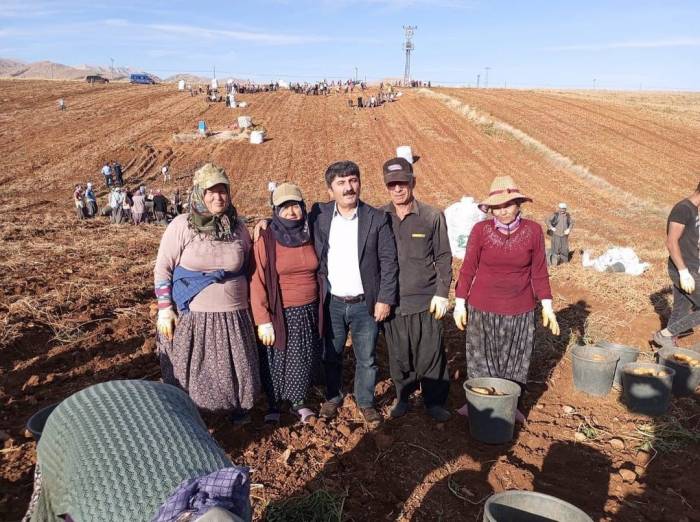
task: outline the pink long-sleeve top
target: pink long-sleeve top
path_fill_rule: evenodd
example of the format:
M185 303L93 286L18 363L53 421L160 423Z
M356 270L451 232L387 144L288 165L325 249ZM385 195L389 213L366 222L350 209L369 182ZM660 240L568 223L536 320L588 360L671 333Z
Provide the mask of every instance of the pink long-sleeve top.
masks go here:
M535 221L523 219L519 227L508 236L498 231L492 219L477 223L472 230L468 241L466 253L455 290L456 297L465 299L469 305L478 310L506 315L517 315L533 310L536 305L536 299L552 299L546 262L544 236L541 228Z
M227 241L216 241L194 231L188 226L188 214L180 214L170 223L162 236L154 270L154 279L157 287L162 281L172 281L173 270L179 265L189 270L207 272L220 269L235 272L241 270L245 261L246 255L251 255L252 240L244 224L240 220L235 230L235 238ZM211 284L201 291L189 304L190 311L207 312L226 312L248 308L248 281L247 272L236 277Z

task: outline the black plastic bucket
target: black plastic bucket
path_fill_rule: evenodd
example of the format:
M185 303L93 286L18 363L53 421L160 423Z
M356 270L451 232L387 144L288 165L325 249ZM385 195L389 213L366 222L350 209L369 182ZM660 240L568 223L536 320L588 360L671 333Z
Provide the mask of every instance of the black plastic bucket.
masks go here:
M663 415L667 410L670 402L672 386L674 379L674 370L667 366L651 363L628 363L622 368L623 394L624 401L628 409L633 412L653 416ZM664 376L652 376L638 375L632 372L637 368L650 369L654 371L663 371L668 374Z
M700 361L700 353L692 350L677 348L663 348L657 352L657 355L659 363L667 366L675 371L675 376L673 382L673 393L677 396L685 396L694 394L695 390L700 383L700 366L692 367L679 361L674 360L673 355L680 354L691 357L693 359Z
M504 379L485 377L469 379L463 384L468 404L468 417L471 435L477 440L490 444L500 444L512 441L518 400L521 392L520 386L516 383ZM492 388L500 395L487 395L478 393L471 390L472 387L483 388Z
M573 379L575 388L591 395L600 396L604 396L608 394L611 389L619 355L609 350L598 346L591 346L577 345L572 349L573 369Z
M555 497L537 492L512 490L498 493L490 497L485 503L483 521L489 522L594 522L587 514L575 506Z
M32 415L27 422L26 426L36 441L39 441L46 423L53 410L58 406L58 403L41 409Z
M634 347L607 341L601 341L596 344L602 348L610 350L610 351L619 355L619 359L616 368L613 380L613 387L618 388L622 387L621 372L623 366L628 363L636 362L640 353L640 349Z

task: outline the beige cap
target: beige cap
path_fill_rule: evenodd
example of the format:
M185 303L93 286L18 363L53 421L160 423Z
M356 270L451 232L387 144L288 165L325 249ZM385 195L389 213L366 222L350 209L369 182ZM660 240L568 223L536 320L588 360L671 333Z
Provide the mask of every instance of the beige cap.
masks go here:
M223 168L217 166L212 163L207 163L195 172L193 179L193 185L200 187L202 190L206 190L218 184L224 184L229 186L230 182Z
M290 201L302 202L303 200L302 192L298 186L292 183L285 182L277 186L272 195L272 201L274 206L280 206L284 203Z

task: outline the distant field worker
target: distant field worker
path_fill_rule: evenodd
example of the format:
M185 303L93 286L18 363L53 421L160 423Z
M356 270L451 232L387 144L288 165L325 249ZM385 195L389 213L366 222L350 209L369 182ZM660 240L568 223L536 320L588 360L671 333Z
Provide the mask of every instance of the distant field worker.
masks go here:
M398 398L389 413L393 418L402 417L409 409L409 396L420 387L424 405L428 414L437 421L444 422L451 416L445 407L449 391L449 379L441 319L447 312L449 291L452 278L452 258L444 215L438 210L414 198L415 179L411 163L403 158L393 158L383 164L383 179L392 202L383 207L391 218L397 248L399 271L399 303L385 323L384 328L389 354L389 367Z
M135 192L132 197L132 215L134 224L137 225L143 223L147 221L146 204L146 200L145 187L141 185Z
M552 267L562 263L568 263L570 254L569 245L569 236L574 224L573 219L567 209L566 203L559 203L558 208L545 222L547 226L548 234L550 235L551 247L549 255L549 263Z
M83 521L149 521L232 522L251 521L249 472L247 468L235 466L210 435L194 404L181 390L166 384L141 380L117 380L94 385L72 395L59 404L49 416L38 444L34 491L25 520L34 522Z
M101 172L104 178L106 188L111 188L113 183L112 174L112 170L110 165L107 161L103 166L101 170Z
M315 414L306 404L314 375L320 364L321 333L319 326L320 281L317 272L319 265L311 235L305 203L300 188L290 183L284 183L276 187L272 195L273 207L272 220L266 230L262 230L254 248L255 265L251 283L251 305L260 341L263 346L260 359L262 379L269 405L267 421L279 422L280 404L287 400L303 423L307 423Z
M97 214L97 200L94 191L92 183L88 182L86 186L85 194L86 212L87 217L95 217Z
M125 197L125 195L121 188L117 187L113 187L110 193L110 197L109 201L111 209L110 219L111 223L116 224L121 224L123 217L123 204Z
M555 335L559 335L559 328L553 309L542 228L536 222L521 217L521 204L533 200L521 193L511 176L503 176L493 179L488 197L479 204L481 211L492 213L493 219L482 221L475 225L469 237L465 257L455 289L456 302L453 319L460 330L466 329L466 353L468 378L495 377L511 380L525 387L534 341L536 299L541 300L543 324ZM517 419L522 422L525 416L518 411ZM466 414L465 406L458 413Z
M168 202L167 198L163 195L161 190L156 190L153 199L153 209L155 220L158 224L167 225L167 218Z
M66 101L62 98L61 97L58 101L58 110L60 111L64 111L66 107L65 102Z
M700 204L700 183L693 193L687 198L677 203L672 209L667 221L667 234L666 245L669 252L668 267L668 272L673 285L673 306L666 328L656 332L652 340L661 347L670 347L675 345L676 338L682 333L700 325L700 263L699 234L700 220L698 208Z
M248 421L247 411L252 407L260 388L257 348L253 324L249 310L248 265L252 242L244 223L238 217L229 192L230 180L223 169L210 163L195 172L189 212L175 217L165 231L161 240L154 271L155 291L158 302L158 345L164 381L177 385L186 391L200 408L211 411L231 411L233 422L243 423Z
M73 194L74 205L76 209L76 214L79 221L85 218L84 207L84 196L83 191L81 185L77 184L75 187Z

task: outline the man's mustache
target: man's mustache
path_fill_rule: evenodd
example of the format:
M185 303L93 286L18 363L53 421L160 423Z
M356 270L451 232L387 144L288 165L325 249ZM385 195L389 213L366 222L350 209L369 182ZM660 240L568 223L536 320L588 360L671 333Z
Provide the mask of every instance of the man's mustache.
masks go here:
M356 192L354 190L351 190L343 192L343 196L352 195L356 195Z

